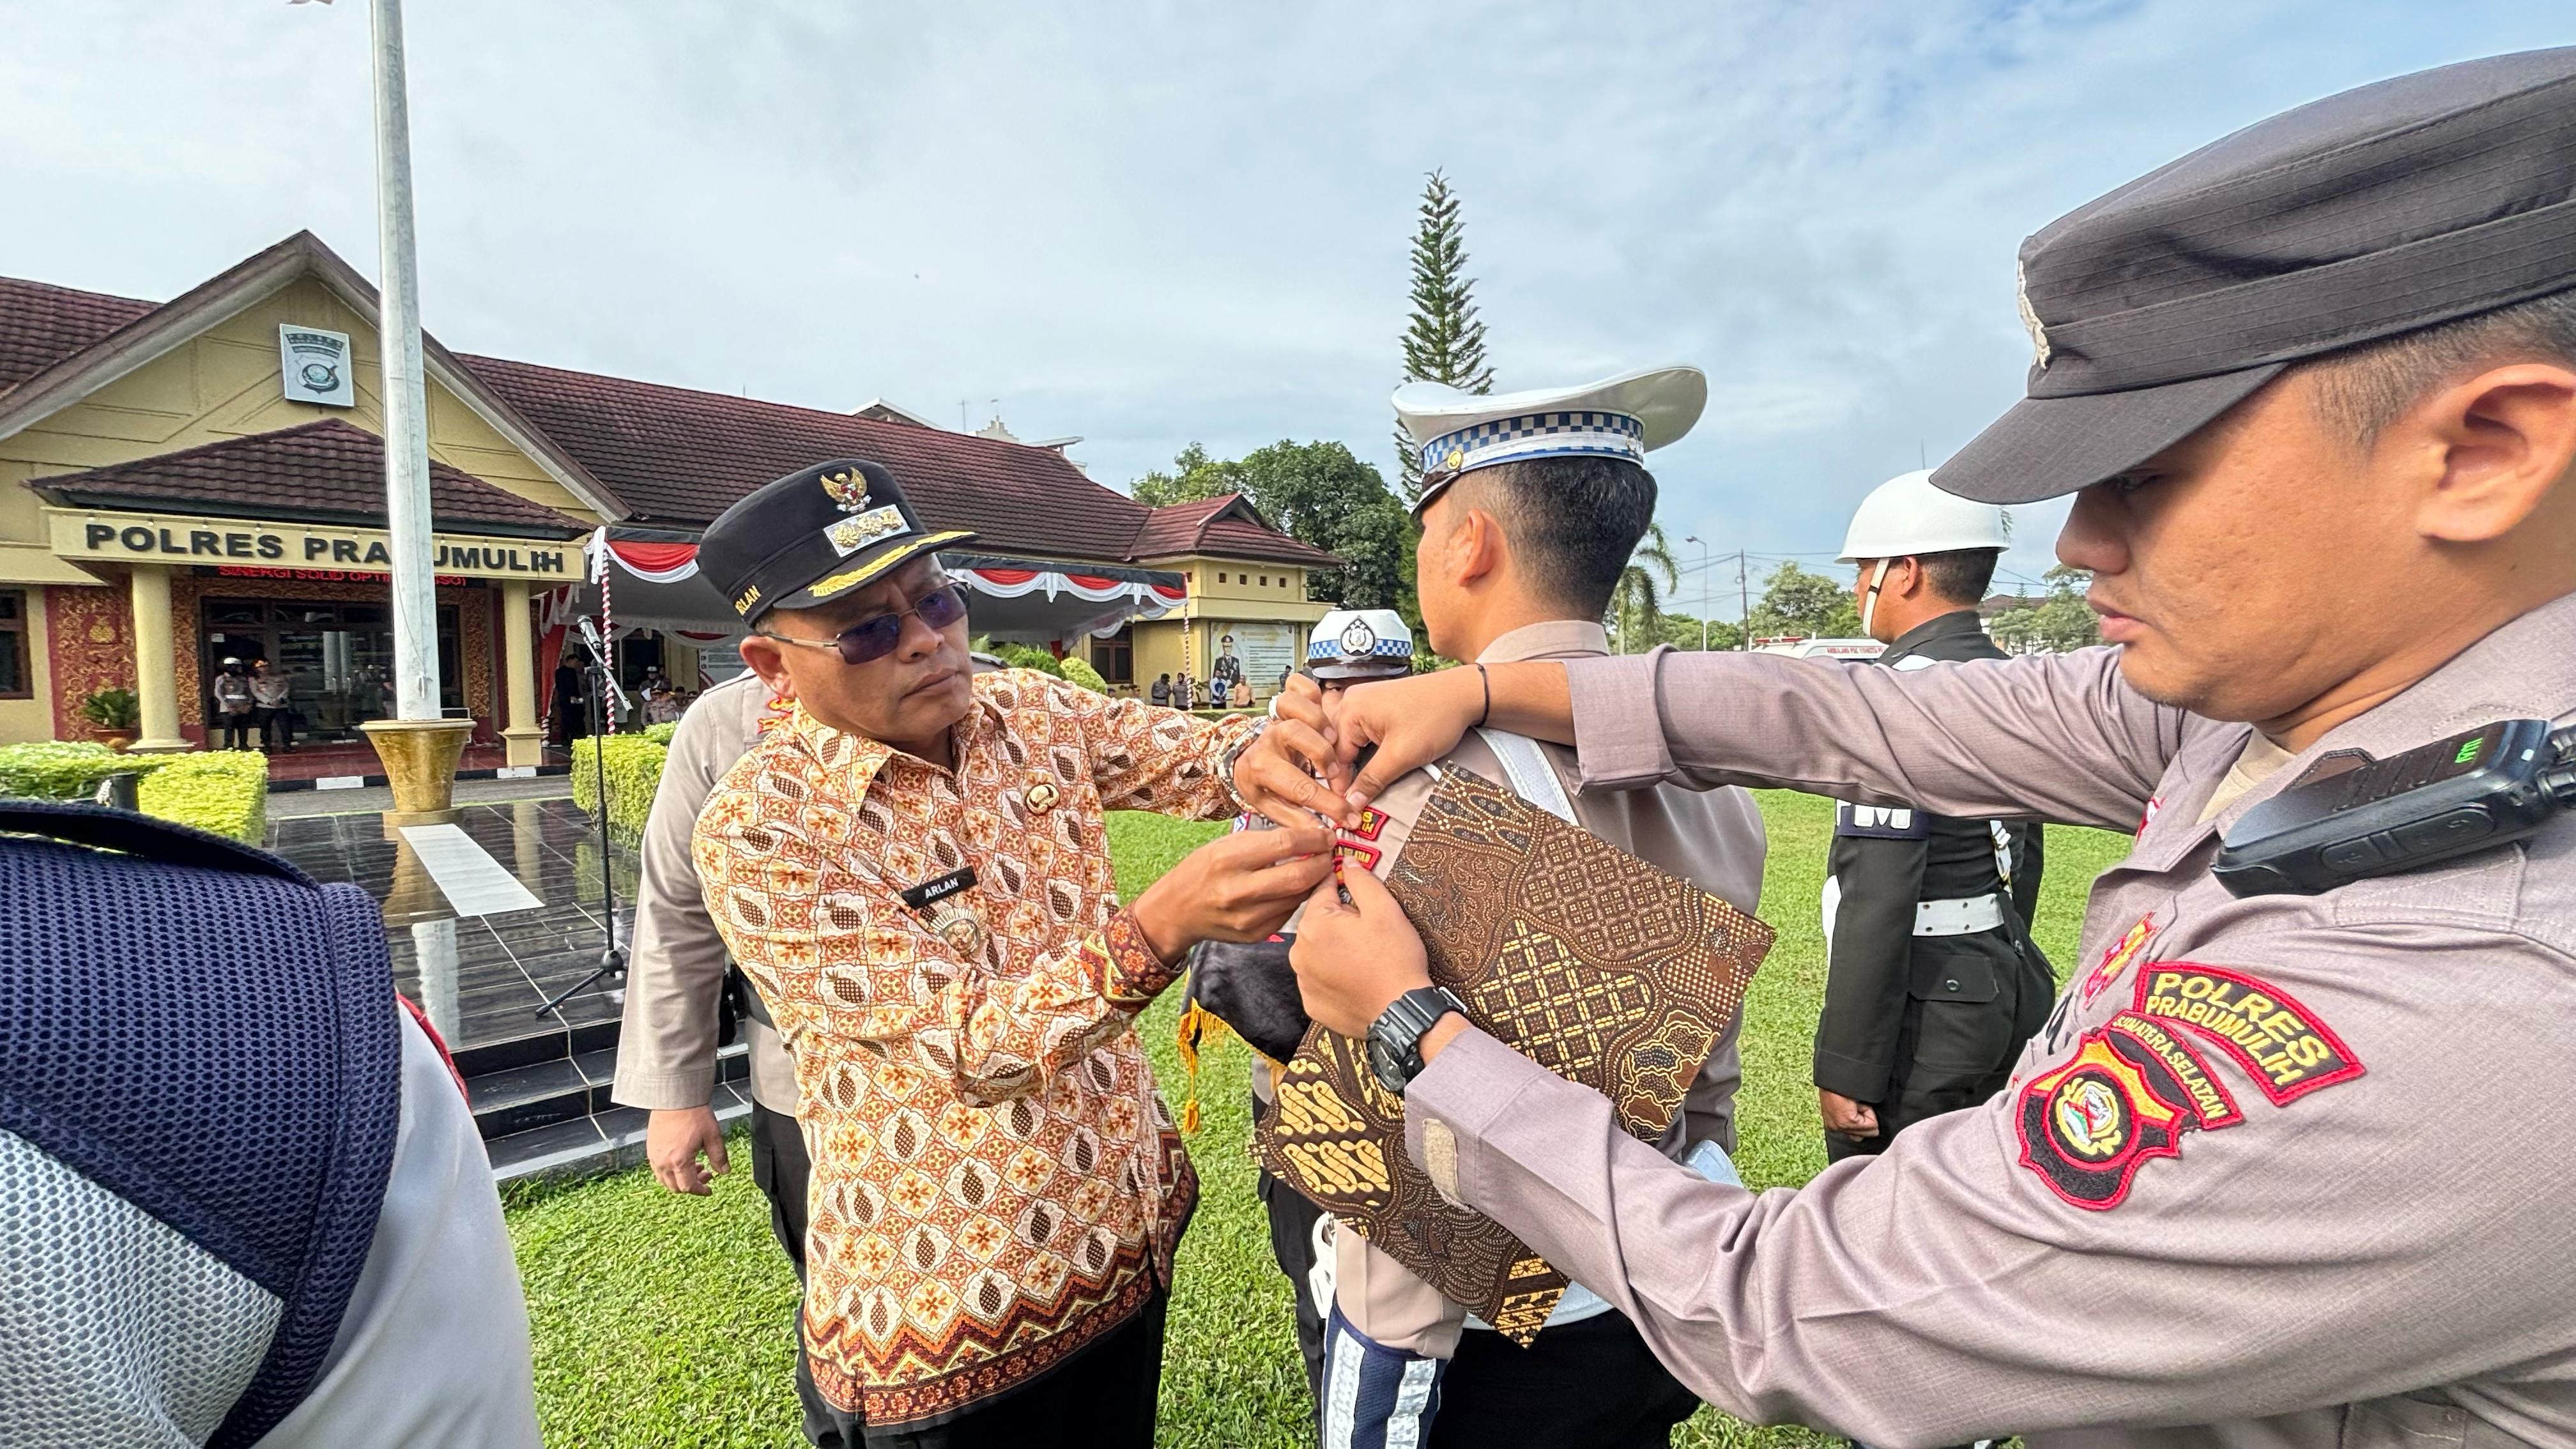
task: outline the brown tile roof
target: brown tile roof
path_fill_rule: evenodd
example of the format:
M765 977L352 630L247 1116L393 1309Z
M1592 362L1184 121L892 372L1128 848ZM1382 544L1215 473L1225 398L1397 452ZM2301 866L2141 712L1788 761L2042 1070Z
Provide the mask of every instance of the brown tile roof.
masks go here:
M98 469L30 480L30 485L70 506L133 507L161 504L195 509L214 508L248 516L381 525L385 522L383 446L378 436L334 418L291 428L229 440ZM527 501L434 459L430 467L433 525L453 529L493 529L567 539L589 529L583 522Z
M1090 480L1058 451L920 426L484 357L459 355L465 365L635 509L632 525L699 528L752 488L816 462L843 455L868 458L888 466L932 525L979 531L983 550L1123 562L1187 551L1162 545L1185 534L1235 556L1331 565L1339 559L1266 527L1246 505L1229 527L1205 527L1225 500L1213 500L1187 523L1166 522L1164 514Z
M0 392L64 358L86 349L131 322L155 310L157 303L70 289L27 280L0 278Z
M1150 511L1133 544L1135 555L1140 558L1169 556L1191 552L1210 520L1218 513L1241 501L1240 494L1228 494L1213 498L1163 506Z
M1142 560L1196 554L1299 563L1320 567L1338 566L1342 561L1336 556L1271 529L1242 494L1227 494L1215 498L1163 506L1150 512L1138 534L1133 556Z
M983 549L1110 564L1201 552L1327 567L1340 560L1271 529L1246 504L1221 519L1224 499L1157 511L1090 480L1058 451L919 426L485 357L456 355L456 362L572 465L633 510L629 524L678 530L699 529L752 488L812 463L845 454L870 458L892 468L931 523L981 532ZM51 368L158 310L154 303L0 278L0 392ZM311 496L326 489L325 510L381 519L380 482L363 478L365 500L348 491L344 459L318 470L311 460L230 461L174 471L162 467L181 453L79 476L196 489L163 500L274 506L281 480ZM518 521L533 527L575 526L550 511L514 498ZM328 251L300 233L280 247ZM452 479L484 489L480 481L449 469ZM375 437L350 428L371 449L381 449ZM450 480L450 504L467 503ZM240 481L272 468L257 485Z

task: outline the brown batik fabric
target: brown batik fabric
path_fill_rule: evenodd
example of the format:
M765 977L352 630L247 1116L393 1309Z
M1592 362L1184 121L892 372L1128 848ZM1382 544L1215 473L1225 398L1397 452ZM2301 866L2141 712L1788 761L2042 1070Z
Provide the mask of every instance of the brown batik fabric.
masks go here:
M1604 1093L1626 1129L1647 1143L1659 1140L1722 1033L1740 1011L1748 981L1774 941L1772 928L1471 773L1445 766L1411 820L1397 791L1384 798L1390 818L1355 858L1381 875L1424 938L1432 978L1458 995L1478 1027L1560 1075ZM1447 1203L1405 1151L1402 1099L1384 1090L1368 1067L1364 1043L1310 1027L1255 1141L1261 1162L1448 1298L1524 1345L1534 1338L1568 1281L1493 1219Z
M776 1021L797 1066L800 1123L814 1162L803 1330L815 1382L832 1404L879 1426L933 1425L1032 1380L1126 1321L1170 1278L1171 1259L1196 1199L1196 1178L1153 1080L1132 1020L1174 978L1120 905L1105 836L1105 809L1147 809L1183 818L1220 819L1234 808L1219 772L1226 753L1254 730L1250 719L1211 723L1020 670L977 676L974 711L953 730L954 769L941 768L792 710L720 782L696 824L692 847L712 919ZM926 910L907 904L903 889L970 865L975 881Z

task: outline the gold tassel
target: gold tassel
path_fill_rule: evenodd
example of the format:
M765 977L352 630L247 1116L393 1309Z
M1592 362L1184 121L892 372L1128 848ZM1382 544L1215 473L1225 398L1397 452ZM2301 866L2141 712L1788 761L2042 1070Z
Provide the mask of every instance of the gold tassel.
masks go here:
M1179 1125L1185 1134L1195 1135L1201 1128L1202 1116L1199 1100L1200 1053L1217 1045L1229 1030L1224 1022L1191 999L1177 1021L1176 1044L1187 1081L1187 1094L1179 1113Z

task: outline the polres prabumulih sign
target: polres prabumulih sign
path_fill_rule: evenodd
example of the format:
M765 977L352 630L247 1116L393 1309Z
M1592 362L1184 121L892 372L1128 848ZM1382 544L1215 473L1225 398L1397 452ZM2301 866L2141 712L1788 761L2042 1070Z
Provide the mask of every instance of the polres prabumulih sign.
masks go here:
M47 509L54 554L74 561L188 565L238 565L385 573L391 568L390 541L385 531L249 520L73 509ZM433 535L432 565L437 574L561 583L578 580L582 570L578 542L441 534Z

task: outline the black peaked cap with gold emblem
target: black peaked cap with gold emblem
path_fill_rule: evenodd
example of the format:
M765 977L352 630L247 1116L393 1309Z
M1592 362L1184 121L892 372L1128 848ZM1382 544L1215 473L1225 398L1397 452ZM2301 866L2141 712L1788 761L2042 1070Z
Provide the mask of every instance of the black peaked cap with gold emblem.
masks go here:
M810 466L765 485L732 505L707 528L699 544L698 566L745 622L755 622L773 608L805 608L821 604L877 581L922 554L973 542L978 535L964 530L933 531L919 517L886 467L869 460L839 459Z
M2025 398L1934 473L1936 486L1985 503L2022 503L2074 491L2126 471L2205 425L2296 362L2576 287L2576 47L2489 57L2390 79L2315 101L2237 132L2081 207L2029 238L2020 251L2021 314L2036 349Z

